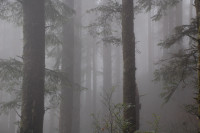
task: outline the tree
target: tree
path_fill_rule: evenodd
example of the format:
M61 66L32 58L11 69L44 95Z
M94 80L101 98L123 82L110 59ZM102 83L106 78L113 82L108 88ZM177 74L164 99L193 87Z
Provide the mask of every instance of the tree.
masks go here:
M198 45L197 43L198 55L198 59L197 68L198 78L197 76L198 80L198 94L197 98L198 108L198 112L197 116L198 114L199 124L198 122L199 126L198 133L200 133L200 2L199 0L195 0L196 15L197 27L198 31L197 36L197 41Z
M133 133L137 130L136 127L136 106L135 108L136 102L136 85L135 70L136 72L135 63L135 45L134 28L134 24L133 20L134 16L133 5L133 0L122 0L122 35L123 55L124 66L123 79L123 103L128 106L130 106L128 108L124 110L124 119L130 123L130 124L126 129L125 127L124 133Z
M153 32L152 28L153 24L151 19L152 11L150 10L148 14L148 62L149 60L148 64L148 66L149 64L148 69L150 76L152 76L153 70L153 66L154 58L153 53L154 55L154 47L153 43L152 30Z
M45 7L42 11L40 6L43 6L43 3L36 1L31 1L29 0L25 2L21 1L13 1L4 0L0 1L1 19L12 22L17 24L22 25L22 20L24 20L23 25L24 23L24 43L25 41L23 60L24 58L24 70L27 70L22 72L21 67L22 69L22 62L16 60L11 64L8 63L11 61L5 62L1 59L1 63L11 66L7 68L12 68L12 65L16 65L18 66L13 68L19 72L13 74L10 69L6 75L13 75L11 80L15 82L15 86L10 82L7 84L11 83L9 87L11 87L16 97L15 99L6 103L1 103L1 111L5 107L17 109L22 108L22 118L21 127L26 128L22 130L28 130L29 126L32 133L32 128L36 128L34 130L42 128L41 125L37 127L37 124L41 124L39 117L35 118L35 117L45 112L43 111L37 112L40 108L36 106L44 104L44 99L42 100L39 94L39 89L43 90L41 82L42 82L42 75L43 73L39 69L40 64L41 65L44 55L41 56L42 52L44 52L41 45L44 41L48 46L46 50L55 46L59 47L58 44L61 44L60 37L60 31L61 26L73 12L74 11L70 9L60 0L45 0ZM60 86L60 79L67 78L62 75L58 70L54 71L46 69L45 77L46 85L45 92L46 96L50 96L50 99L56 95L58 96L58 89ZM22 74L26 76L24 79L25 82L29 82L23 84L23 91L28 95L23 95L23 99L28 98L31 104L24 104L24 100L21 105L21 89L15 89L15 87L18 88L21 81ZM46 33L45 41L41 39L43 39L42 33L38 32L43 30L44 28ZM45 18L45 26L42 27L43 24L41 19L42 17ZM1 66L1 72L4 72L5 67ZM33 90L29 91L30 89L26 87L34 87L34 93ZM7 80L3 77L1 77L1 82ZM35 121L26 122L32 119L33 117ZM37 108L35 109L26 109L29 107ZM38 84L34 81L37 78ZM31 82L34 85L29 85L30 81ZM29 96L30 94L35 94L31 97ZM38 98L37 103L35 101L36 98ZM23 115L23 109L26 114ZM27 73L28 69L31 73ZM41 89L37 86L41 85ZM39 97L41 101L39 105ZM25 9L26 11L23 12L21 11ZM34 75L40 73L38 76ZM31 76L29 75L33 76L31 80L30 80ZM30 100L34 101L32 104ZM45 10L45 15L43 11L43 10ZM29 33L26 36L25 33ZM51 79L55 79L55 83L53 80ZM43 66L45 66L44 63L43 61ZM38 70L35 72L31 71ZM30 127L32 125L35 124L34 126ZM31 57L34 59L29 59ZM49 78L49 74L51 75ZM21 14L24 13L25 15ZM34 112L32 111L37 110ZM33 6L30 5L33 4Z
M74 18L73 16L70 20L63 25L63 36L62 55L62 67L62 71L67 79L68 82L67 83L65 78L62 82L61 93L60 116L59 127L59 133L71 133L72 131L72 122L73 110L72 112L73 106L73 96L74 78ZM65 4L71 8L73 9L74 7L74 0L65 0Z
M105 95L105 91L110 88L112 88L112 48L111 46L112 44L108 42L104 41L103 42L103 95ZM106 20L103 20L103 24L102 28L103 28L102 34L102 38L104 39L109 37L112 34L111 29L111 22L113 22L108 19L104 19ZM102 2L105 3L109 1L105 0ZM103 109L103 113L105 113L105 109ZM105 15L102 11L102 14L100 15Z
M24 38L23 59L23 73L22 96L21 120L20 129L20 133L42 133L43 131L44 104L44 79L45 71L44 73L45 67L45 19L44 0L24 0L22 1L23 13L23 34Z
M76 9L75 20L75 27L74 31L75 35L74 52L74 83L78 85L76 86L78 87L74 88L73 97L73 117L72 132L75 133L79 133L80 131L80 103L81 85L81 66L82 46L81 38L82 36L82 26L81 28L82 20L82 16L81 18L82 12L82 1L80 0L76 0L76 6L75 4Z

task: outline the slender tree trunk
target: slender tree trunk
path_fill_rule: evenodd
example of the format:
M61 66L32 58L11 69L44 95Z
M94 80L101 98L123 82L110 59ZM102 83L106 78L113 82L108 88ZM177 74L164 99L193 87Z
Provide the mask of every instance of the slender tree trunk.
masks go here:
M152 24L151 15L151 11L149 11L148 16L148 62L149 68L148 66L149 70L149 72L151 79L152 77L153 73L153 69L154 55L153 57L154 50L153 52L154 48L152 41L152 33L153 35L152 30Z
M73 97L74 95L73 102L73 118L72 133L79 133L80 131L80 102L81 84L81 57L82 53L81 38L82 37L81 34L82 29L81 24L81 20L82 20L81 16L82 10L82 2L80 0L76 0L76 7L75 24L75 39L74 56L74 81L76 85L75 89L74 87Z
M72 17L68 22L64 24L63 29L63 37L62 56L62 72L64 72L64 78L62 81L61 86L62 84L61 91L61 95L60 114L59 129L59 133L72 133L72 125L73 107L73 96L74 78L74 18ZM71 8L74 8L74 0L65 0L65 4Z
M23 33L24 37L23 60L23 64L24 62L23 70L23 74L22 95L21 122L20 129L20 133L42 133L43 131L44 104L44 79L45 71L44 73L45 65L45 29L44 4L44 0L24 0L22 1L23 11Z
M9 125L9 133L15 133L15 129L16 123L15 125L16 119L16 114L14 110L11 110L10 112Z
M176 15L176 26L181 26L182 25L183 11L182 7L183 3L181 0L181 3L180 1L176 7L176 13L175 11Z
M114 100L117 103L122 103L122 96L123 92L121 91L123 91L121 86L122 84L121 78L122 76L121 71L122 73L121 65L122 67L121 63L122 65L121 57L122 59L121 54L121 46L117 46L119 47L114 48L114 53L115 53L113 61L114 59L115 61L113 66L114 68L113 73L114 77L113 75L113 81L114 81L113 85L117 87L116 88Z
M103 97L105 97L106 96L107 90L112 88L112 59L111 55L112 51L111 46L112 44L105 42L103 42ZM111 29L111 21L107 20L104 20L103 35L102 37L105 38L109 37ZM102 111L104 115L107 114L107 110L105 106L102 106L103 110ZM105 4L109 1L107 0L103 0L103 4ZM103 13L102 15L104 15Z
M136 107L135 109L136 101L136 82L135 73L136 69L135 64L135 43L134 28L134 24L133 20L134 16L133 6L134 0L122 0L122 33L123 53L124 68L123 77L123 103L126 105L131 105L130 107L124 110L124 120L130 123L130 125L126 128L124 129L124 133L133 133L137 130L136 125Z
M198 58L198 62L197 66L198 70L197 68L198 78L198 99L197 97L198 103L198 116L199 120L198 123L199 121L198 126L199 126L198 133L200 133L200 0L195 0L196 15L198 16L196 16L197 22L198 36L197 40L198 38L198 46L197 44L198 48L198 55L199 53Z
M112 85L112 67L111 52L112 54L111 49L111 44L104 44L103 47L103 88L104 90L109 89L111 89Z
M190 0L190 21L193 17L193 0Z
M96 98L97 93L96 95L97 91L97 68L96 63L97 57L96 59L97 53L97 48L96 44L93 44L93 54L92 58L93 62L93 113L96 114L96 107L97 101L96 103L97 96Z
M83 91L82 96L83 94L83 98L81 102L82 102L82 107L81 112L82 110L81 121L81 132L86 133L92 132L91 131L91 117L92 105L91 107L92 103L92 93L91 89L92 83L92 76L91 69L92 65L91 61L92 61L91 55L92 57L91 48L92 48L91 45L91 41L88 35L87 37L87 42L86 40L87 45L85 50L86 54L86 59L85 64L86 68L85 73L85 86L87 89Z

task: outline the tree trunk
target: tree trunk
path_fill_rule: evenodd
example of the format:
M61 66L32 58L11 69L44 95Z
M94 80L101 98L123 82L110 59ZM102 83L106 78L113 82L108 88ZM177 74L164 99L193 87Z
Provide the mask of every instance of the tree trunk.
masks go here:
M193 0L190 0L190 15L189 18L190 16L189 20L190 18L190 22L193 17Z
M86 59L87 57L86 62L87 63L86 66L87 66L86 71L86 89L87 87L86 94L86 100L85 98L86 102L85 107L84 126L85 124L84 129L85 127L84 131L87 133L91 132L91 121L92 105L91 107L92 103L92 89L91 91L92 83L92 52L91 54L92 50L92 43L93 43L90 37L88 35L88 40L90 41L87 41L88 45L87 43L87 47L86 51L87 51Z
M96 95L97 91L97 68L96 63L97 57L96 59L97 53L97 47L95 43L93 45L93 54L92 58L93 62L93 113L96 114L96 107L97 101L96 103L97 95L96 97L97 93Z
M136 107L135 109L136 101L136 82L135 73L136 69L135 64L135 43L134 28L134 24L133 20L134 16L133 5L133 0L122 0L122 33L123 53L124 68L123 77L123 103L126 105L131 105L131 106L124 110L124 120L130 123L130 125L126 128L124 129L124 133L133 133L137 130L136 125Z
M72 133L72 125L73 107L73 96L74 78L74 19L72 16L68 22L64 24L63 29L63 37L62 56L62 72L64 72L64 78L62 81L61 86L62 84L61 91L61 97L60 112L59 129L59 133ZM65 4L71 8L74 8L74 0L65 0Z
M82 7L82 2L80 0L76 0L76 7L75 24L75 36L74 59L74 81L76 85L75 89L74 87L73 98L73 118L72 133L79 133L80 131L80 102L81 84L81 58L82 52L81 47L82 49L81 42L81 37L82 32L81 28L81 23L82 17L81 19Z
M198 123L199 121L198 126L199 124L198 128L199 126L198 133L200 133L200 0L195 0L196 15L198 16L196 16L197 22L198 36L197 40L198 38L198 45L197 43L198 49L198 55L199 53L198 58L198 62L197 66L198 70L197 68L198 78L198 100L197 98L198 102L198 119L199 119Z
M149 11L148 16L148 68L150 69L148 69L150 77L151 79L153 75L153 71L154 57L154 46L152 40L153 40L152 33L153 35L152 28L152 24L151 15L151 11Z
M16 123L15 125L16 119L16 114L14 110L11 110L10 112L9 125L9 133L15 133L15 129Z
M103 88L104 90L109 89L111 89L112 85L112 67L111 52L112 54L111 49L111 44L104 44L103 47Z
M117 103L122 103L122 96L123 92L122 87L122 80L121 82L122 76L122 53L121 46L117 46L119 47L114 48L114 63L113 68L114 66L113 70L114 68L113 73L113 84L116 88L115 89L115 94L113 100L114 101Z
M176 15L176 26L181 26L182 25L183 11L182 7L183 3L181 0L177 5L176 8L176 13L175 11Z
M22 95L21 122L20 129L20 133L42 133L43 131L44 104L44 79L45 71L44 73L45 65L45 28L44 5L44 0L24 0L22 1L23 9L23 33L24 37L23 60L23 64L24 62L23 70L23 74Z

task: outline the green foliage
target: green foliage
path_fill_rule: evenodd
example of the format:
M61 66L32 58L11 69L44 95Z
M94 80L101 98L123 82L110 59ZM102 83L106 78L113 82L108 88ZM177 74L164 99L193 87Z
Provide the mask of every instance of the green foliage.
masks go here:
M93 118L94 133L121 133L130 126L130 123L126 121L124 121L123 117L123 113L124 109L131 107L126 105L118 103L119 104L114 104L112 101L112 96L114 92L114 88L108 90L106 90L105 95L103 98L102 102L104 105L106 109L106 113L98 116L93 114L92 116Z
M13 95L11 96L16 98L10 101L1 102L0 105L0 113L6 112L9 110L13 109L17 109L21 107L21 92L22 92L21 88L23 72L22 70L23 66L23 62L19 60L14 59L10 58L12 59L0 59L0 82L1 84L0 91L5 93L6 94ZM46 110L57 107L59 105L60 99L60 95L61 81L64 81L68 86L73 85L73 87L79 91L80 91L87 88L82 87L78 84L69 82L68 77L67 75L59 70L53 70L45 68L45 92Z
M11 109L17 109L21 107L21 94L22 74L23 76L22 68L23 64L21 61L14 59L1 59L0 62L0 74L1 92L6 94L13 95L11 96L16 98L9 101L5 101L0 103L0 112L6 112ZM47 100L48 98L49 102L59 103L59 91L61 80L63 77L61 72L47 69L45 71L46 76L45 74L45 95Z
M196 88L196 83L197 77L196 79L197 67L197 56L198 58L197 51L197 43L196 45L197 38L196 40L197 32L196 19L192 19L191 23L192 24L179 26L175 28L174 33L164 40L159 43L158 45L165 49L171 49L175 47L181 47L181 48L178 52L174 53L170 53L168 57L166 57L158 62L157 64L159 68L155 70L154 74L155 78L155 82L156 81L162 82L164 87L163 86L164 91L161 95L167 103L174 93L178 88L186 88L184 87ZM189 45L185 48L184 48L182 43L178 43L185 38L189 38L190 40L187 45Z
M118 2L115 0L109 0L105 2L101 4L100 4L96 7L87 11L89 13L94 13L100 17L97 18L97 22L98 21L100 25L105 24L106 21L110 21L117 20L121 19L121 15L122 5Z
M96 133L124 133L128 127L133 126L128 122L123 119L123 111L133 106L131 105L127 105L119 103L116 104L112 102L112 97L115 90L114 86L112 89L107 89L104 94L105 94L102 100L102 102L106 109L106 112L103 114L97 114L99 115L92 114L93 121L93 125L94 129L93 132ZM148 131L144 132L140 131L136 131L135 133L158 133L159 127L160 117L155 114L153 114L154 120L153 122L149 122L149 123L154 131ZM129 133L128 130L127 133Z
M109 0L105 2L103 2L96 7L87 11L87 13L94 14L98 17L93 17L95 18L93 22L89 24L86 28L87 28L91 36L96 37L94 38L98 38L101 40L98 42L102 42L105 44L110 44L117 45L121 44L121 37L119 33L121 32L121 27L118 32L117 30L114 30L114 26L115 24L120 25L121 23L121 13L122 5L118 2L114 0Z
M155 15L152 16L152 19L156 21L159 20L160 20L161 17L165 15L166 15L166 11L170 8L171 8L175 6L180 2L183 0L138 0L137 5L137 9L139 10L143 10L147 12L154 9L156 11Z
M149 123L152 127L152 128L154 131L154 133L158 133L159 130L160 118L158 115L154 114L153 113L154 121L153 122L149 122Z
M163 41L161 41L158 45L163 47L164 48L169 48L173 45L176 45L178 41L179 41L185 37L188 37L194 41L196 41L198 40L194 37L196 36L198 31L197 30L196 19L192 19L191 24L187 25L177 26L175 29L173 34L168 37L168 38ZM195 46L190 46L193 47Z
M185 51L181 51L180 49L179 53L173 54L167 59L163 59L158 62L159 66L159 68L155 70L154 74L155 78L154 80L157 81L161 82L162 81L164 87L163 88L164 92L160 95L164 98L165 102L168 102L171 97L179 86L183 88L187 86L191 86L192 81L193 79L189 77L193 77L196 73L196 53L192 50L194 49L186 49Z
M21 107L21 103L20 105L21 101L20 97L18 97L14 99L9 101L3 102L0 103L0 113L9 113L11 109L15 110L15 111Z
M198 116L198 109L197 104L192 104L188 105L185 105L185 109L188 113L193 115Z

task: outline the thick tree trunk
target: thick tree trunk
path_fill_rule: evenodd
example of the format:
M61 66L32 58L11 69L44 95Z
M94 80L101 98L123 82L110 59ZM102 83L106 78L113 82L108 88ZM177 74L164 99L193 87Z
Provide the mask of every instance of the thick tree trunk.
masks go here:
M197 66L198 70L197 68L198 78L198 99L197 97L198 103L198 115L199 121L198 125L199 125L198 133L200 133L200 0L195 0L196 15L198 16L196 16L197 22L198 36L197 40L198 38L198 45L197 43L198 49L198 62Z
M62 72L64 72L64 79L62 80L61 97L60 112L59 129L59 133L72 133L72 125L73 107L73 96L74 78L74 18L70 18L67 23L64 24L63 29L63 37L62 56ZM74 0L65 0L65 4L71 8L74 8Z
M45 28L44 5L44 0L24 0L22 1L23 9L23 33L24 37L23 60L24 64L23 69L23 73L22 96L22 104L21 113L22 113L20 129L20 133L42 133L43 131L44 104L44 79L45 71L44 73L45 65Z
M135 64L135 45L134 28L134 24L133 20L134 16L133 5L133 0L122 0L122 33L123 53L124 68L123 77L123 103L126 105L131 105L130 107L124 110L124 120L130 123L130 125L126 128L124 129L124 133L133 133L137 130L136 125L136 107L135 109L136 101L136 82L135 73L136 69Z

